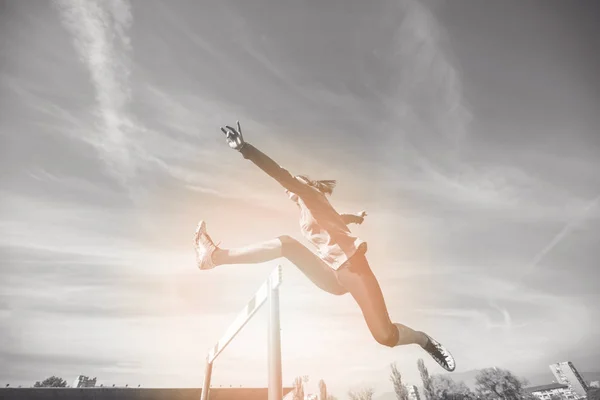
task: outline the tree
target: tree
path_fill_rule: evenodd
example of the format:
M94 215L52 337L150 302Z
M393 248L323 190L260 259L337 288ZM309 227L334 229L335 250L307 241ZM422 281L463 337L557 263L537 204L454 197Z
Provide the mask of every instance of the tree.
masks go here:
M423 384L423 389L425 396L426 400L434 400L433 393L432 383L427 368L426 368L422 359L419 359L417 363L420 374Z
M293 396L293 400L304 400L303 380L302 377L297 377L294 381L293 388L293 392L294 392Z
M392 363L390 366L391 370L390 379L392 381L396 395L397 400L408 400L408 393L405 387L402 382L401 372L399 372L395 363Z
M373 395L374 393L374 389L370 388L364 388L356 391L352 391L352 390L348 392L348 396L350 397L350 400L372 400Z
M462 382L457 383L447 376L441 375L435 375L431 377L431 386L433 398L437 400L475 400L476 398L475 394Z
M325 383L323 379L322 379L318 382L319 392L319 399L322 400L327 400L327 388Z
M34 385L34 387L65 387L67 386L67 382L63 379L59 377L55 376L52 376L47 378L41 382L37 381Z
M496 368L487 368L480 371L476 376L476 392L481 399L488 400L493 400L497 399L506 400L527 400L534 397L525 390L526 381L519 378L507 370Z

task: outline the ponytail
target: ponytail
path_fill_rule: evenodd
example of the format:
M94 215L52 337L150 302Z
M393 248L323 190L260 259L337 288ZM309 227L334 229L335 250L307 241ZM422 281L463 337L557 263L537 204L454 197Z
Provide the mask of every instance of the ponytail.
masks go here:
M337 180L322 180L312 181L309 177L302 175L298 176L305 180L310 186L314 187L318 190L324 194L331 195L337 183Z
M325 194L331 195L336 185L336 180L319 180L315 182L314 181L314 186L320 191Z

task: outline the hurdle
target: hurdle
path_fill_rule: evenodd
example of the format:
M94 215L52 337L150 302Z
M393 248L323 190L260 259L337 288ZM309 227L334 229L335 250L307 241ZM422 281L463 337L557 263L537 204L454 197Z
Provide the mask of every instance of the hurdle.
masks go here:
M208 400L214 361L267 300L269 304L268 333L268 400L282 400L283 395L282 380L281 351L279 296L279 287L282 282L282 268L280 264L269 276L239 314L223 336L207 353L204 380L201 395L201 400Z

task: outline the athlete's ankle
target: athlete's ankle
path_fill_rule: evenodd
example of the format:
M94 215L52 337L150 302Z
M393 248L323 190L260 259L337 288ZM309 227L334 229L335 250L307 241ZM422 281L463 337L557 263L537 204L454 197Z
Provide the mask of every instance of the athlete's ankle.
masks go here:
M212 254L212 261L216 267L217 266L218 266L226 263L225 259L227 255L227 251L218 247L216 247Z
M417 344L421 346L425 346L427 342L427 336L422 332L414 330L407 326L398 323L394 323L398 332L398 341L396 345L402 345Z
M423 332L419 331L415 331L415 343L419 344L420 346L424 348L427 344L429 340L428 336Z

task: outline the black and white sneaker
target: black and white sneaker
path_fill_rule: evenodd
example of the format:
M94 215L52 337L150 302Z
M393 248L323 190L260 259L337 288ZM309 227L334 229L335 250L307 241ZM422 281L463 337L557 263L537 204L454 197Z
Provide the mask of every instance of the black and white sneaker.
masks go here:
M446 348L438 342L429 336L430 335L424 334L427 336L428 340L427 344L423 348L441 367L450 372L454 371L456 366L454 358Z

